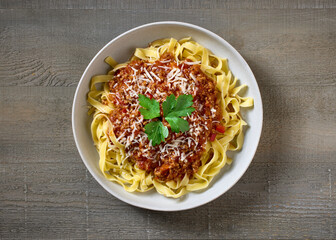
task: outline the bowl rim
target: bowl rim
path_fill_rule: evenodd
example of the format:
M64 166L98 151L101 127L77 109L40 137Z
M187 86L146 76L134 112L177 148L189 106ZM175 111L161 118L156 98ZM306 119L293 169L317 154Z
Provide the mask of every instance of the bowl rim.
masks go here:
M84 164L94 178L104 189L115 197L122 201L134 206L141 208L157 211L173 212L174 211L182 211L198 207L206 204L216 199L221 196L232 188L241 178L247 170L251 163L253 159L258 148L261 136L263 124L263 109L262 100L259 87L255 77L251 69L245 60L238 51L225 40L221 37L215 33L209 30L199 26L189 23L177 21L159 21L145 24L138 26L120 34L104 45L92 59L87 66L80 79L77 85L73 100L72 109L72 130L77 150ZM240 171L236 180L231 183L229 187L225 191L218 194L210 197L204 201L196 203L186 207L173 209L168 209L166 208L162 209L155 207L144 206L128 199L118 195L109 189L107 185L100 180L95 174L89 165L85 160L85 157L79 145L79 141L76 134L75 117L76 101L78 97L79 89L83 82L86 74L93 63L100 54L110 45L116 41L124 36L143 28L145 28L157 25L173 25L187 27L204 33L222 43L232 51L236 54L239 60L244 66L249 73L253 78L252 80L256 83L255 87L256 87L258 98L260 101L260 125L259 130L255 139L257 142L256 146L254 150L251 154L251 158L245 168Z

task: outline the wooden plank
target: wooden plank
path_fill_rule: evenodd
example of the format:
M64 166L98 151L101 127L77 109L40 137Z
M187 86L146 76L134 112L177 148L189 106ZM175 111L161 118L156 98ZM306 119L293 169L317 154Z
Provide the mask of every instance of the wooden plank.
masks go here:
M179 238L204 238L208 237L217 238L263 238L265 233L272 233L272 237L291 238L317 238L321 236L333 236L331 228L335 222L334 216L336 212L334 201L336 192L331 190L330 185L334 190L336 184L330 181L330 174L336 170L333 164L295 164L281 163L269 166L262 163L254 163L239 183L226 194L208 205L199 208L178 213L163 213L144 210L129 206L110 196L89 176L89 187L83 177L83 182L78 182L78 176L84 176L85 171L79 167L76 171L67 164L36 164L26 165L26 178L27 192L22 191L10 193L7 189L13 187L10 177L7 184L1 182L1 190L12 197L8 200L0 199L4 208L11 210L0 215L5 219L9 219L1 224L3 234L10 228L33 237L43 233L45 237L51 237L57 231L64 234L69 234L72 228L86 230L90 238L106 238L112 235L116 238L148 238L168 238L172 232ZM23 227L23 222L10 221L14 208L25 209L25 221L31 224L27 229ZM72 223L72 216L80 215L80 222ZM9 177L14 176L16 164L12 164L13 170L8 172ZM56 223L55 228L51 228L49 223ZM61 222L57 222L62 216L66 217ZM190 232L190 226L194 226L195 230ZM88 194L87 203L84 194ZM61 229L65 223L67 228Z
M134 10L143 9L288 9L286 8L295 9L311 9L332 8L336 8L335 2L331 0L318 0L320 1L310 0L303 1L297 0L270 1L258 0L252 2L248 0L236 1L213 1L191 0L182 1L176 0L169 1L161 0L150 0L146 1L132 0L126 0L122 1L114 0L110 1L102 0L87 0L55 1L32 0L28 1L20 0L15 1L7 0L0 0L0 8L9 9L130 9Z
M215 229L213 235L216 237L225 236L225 238L239 238L244 235L247 238L261 238L265 237L293 239L296 238L328 238L334 238L334 226L335 220L334 216L335 208L334 202L335 194L334 188L335 182L331 181L331 173L335 170L332 164L328 165L320 164L302 165L294 162L291 164L285 164L281 163L258 166L264 170L264 175L260 175L261 172L253 168L254 164L235 188L227 194L222 197L228 200L216 206L216 201L210 204L215 204L214 208L210 208L213 212L212 216L226 216L225 220L221 221L211 221L214 225L211 229ZM256 182L262 181L268 179L264 184L264 189L255 187ZM246 201L245 204L239 205L241 201ZM251 178L247 175L251 174Z
M285 9L275 10L206 10L195 9L191 10L155 10L154 16L161 16L153 19L153 13L151 9L141 9L134 11L120 9L114 10L40 10L19 9L13 14L12 10L0 10L0 48L2 53L0 57L0 86L75 86L82 73L91 59L101 47L113 38L124 31L141 24L159 20L169 19L174 16L185 16L191 22L207 28L215 32L231 43L246 59L255 73L260 86L300 86L307 85L322 86L335 86L336 72L333 64L336 59L335 9L301 10L289 10ZM91 31L78 31L78 29L91 29ZM125 22L124 17L129 15L129 19ZM179 17L175 20L185 20Z
M0 235L2 239L70 239L68 238L77 239L83 239L87 237L86 228L86 211L74 211L71 209L66 210L53 207L40 207L20 208L19 207L11 208L7 207L6 210L0 209L1 217L1 223L0 227L1 235ZM75 229L72 224L77 224Z
M207 238L244 239L285 238L336 239L336 182L335 178L336 114L335 100L336 82L336 22L335 1L192 1L106 1L102 0L62 1L16 1L0 0L0 221L0 239L22 238L37 239L83 238L90 239L104 238L161 239L203 239ZM197 24L215 32L232 44L246 59L256 76L264 102L264 128L259 148L250 168L238 183L224 195L207 205L191 210L174 213L155 212L132 207L108 194L89 174L77 153L71 130L71 108L74 91L81 75L90 60L102 46L119 34L133 27L146 23L161 20L178 20Z
M73 138L71 127L71 114L72 100L75 88L58 87L60 88L27 87L23 88L11 87L2 87L0 90L0 108L2 113L0 117L1 127L0 135L1 163L31 163L62 162L66 159L71 162L77 161L78 155Z
M267 156L272 156L273 161L291 162L294 157L297 162L323 162L327 161L334 162L335 148L335 131L329 131L336 128L336 106L332 103L336 101L335 93L336 86L298 86L294 87L290 86L265 87L261 86L261 93L264 100L263 104L264 112L264 120L263 131L257 155L260 153L264 157L262 161L267 161ZM282 155L276 155L275 152L281 152Z

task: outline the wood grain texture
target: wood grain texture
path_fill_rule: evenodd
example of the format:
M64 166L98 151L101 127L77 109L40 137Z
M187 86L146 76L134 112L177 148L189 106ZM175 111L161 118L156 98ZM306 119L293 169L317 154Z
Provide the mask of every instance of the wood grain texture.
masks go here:
M264 239L268 238L303 239L336 239L336 234L336 93L336 1L226 1L120 1L90 0L72 1L18 1L0 0L0 239L104 239L108 238L149 239L219 239ZM236 48L248 62L258 81L264 104L264 125L261 141L252 164L241 180L223 196L204 206L194 209L176 213L154 212L129 206L108 194L88 173L77 152L73 139L71 127L71 108L73 96L80 77L86 66L99 49L119 34L141 24L162 20L186 21L206 28L220 35Z

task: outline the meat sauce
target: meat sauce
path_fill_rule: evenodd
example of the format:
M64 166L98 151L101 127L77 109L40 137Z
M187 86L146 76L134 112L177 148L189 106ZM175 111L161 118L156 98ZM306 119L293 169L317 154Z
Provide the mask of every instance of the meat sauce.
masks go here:
M116 107L110 114L110 119L113 124L113 130L119 142L125 145L125 151L130 161L134 162L138 168L154 173L154 177L162 181L177 180L183 178L186 174L190 177L196 172L201 164L201 157L205 150L206 143L218 128L222 116L217 95L216 83L202 72L199 64L186 61L177 62L171 54L165 54L158 60L154 62L150 62L142 60L136 60L129 63L126 67L116 71L114 78L109 83L110 91L109 98ZM193 106L195 110L189 117L182 117L189 122L190 130L183 133L178 133L172 132L167 121L163 120L163 124L169 128L169 134L165 141L158 145L152 146L145 132L144 126L152 120L144 120L139 110L140 107L138 99L138 94L143 94L150 98L154 98L161 105L169 95L174 94L176 97L182 94L191 94L193 97Z

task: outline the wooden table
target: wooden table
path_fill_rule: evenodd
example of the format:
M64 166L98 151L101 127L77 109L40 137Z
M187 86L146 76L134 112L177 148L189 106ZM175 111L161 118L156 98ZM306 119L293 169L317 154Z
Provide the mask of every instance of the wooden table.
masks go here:
M0 238L42 238L46 239L73 238L143 238L147 239L168 238L237 238L262 239L269 238L336 239L336 18L336 1L330 1L162 1L106 1L102 0L62 1L24 1L0 0L0 230ZM264 127L259 147L251 166L240 181L229 191L217 200L196 209L173 213L156 212L137 208L124 203L107 193L88 173L76 149L71 128L71 109L74 92L82 73L91 59L102 46L121 33L142 24L162 20L172 20L189 22L206 28L220 35L235 47L247 61L255 75L261 91L264 105Z

